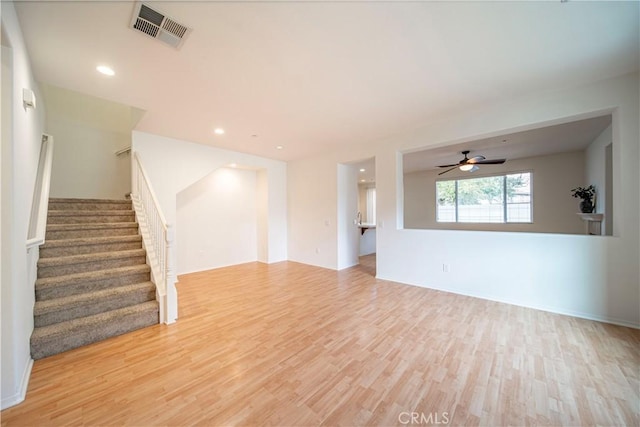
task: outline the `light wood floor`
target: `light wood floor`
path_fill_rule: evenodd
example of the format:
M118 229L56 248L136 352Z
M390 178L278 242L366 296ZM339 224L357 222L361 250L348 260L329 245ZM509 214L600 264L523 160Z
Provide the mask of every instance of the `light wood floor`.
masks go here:
M25 403L2 412L2 425L207 425L295 425L411 425L411 412L417 412L416 424L489 425L640 425L640 331L374 279L371 275L372 257L367 258L364 266L336 272L289 262L268 265L253 263L180 277L180 319L174 326L159 325L35 362Z

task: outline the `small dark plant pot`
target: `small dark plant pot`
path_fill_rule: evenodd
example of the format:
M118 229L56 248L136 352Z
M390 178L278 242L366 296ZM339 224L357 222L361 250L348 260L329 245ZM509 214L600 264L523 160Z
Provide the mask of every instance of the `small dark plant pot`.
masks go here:
M581 213L592 213L594 209L594 208L593 204L591 200L582 200L580 203L580 209Z

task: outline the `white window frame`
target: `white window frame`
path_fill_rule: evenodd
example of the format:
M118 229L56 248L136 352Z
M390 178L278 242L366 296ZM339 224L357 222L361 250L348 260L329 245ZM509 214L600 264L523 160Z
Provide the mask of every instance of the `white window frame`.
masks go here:
M534 220L533 215L533 196L534 192L533 183L533 170L522 170L518 171L513 171L490 174L476 175L469 177L460 177L449 179L444 178L436 179L435 184L436 188L435 195L435 215L437 223L448 224L533 224ZM502 177L503 179L503 222L463 222L459 221L458 194L458 182L464 180L489 178L492 177ZM524 174L526 173L530 175L529 183L530 191L529 199L530 221L507 221L507 211L508 207L506 189L506 177L509 175ZM437 188L438 182L445 182L449 181L455 181L455 221L438 221L438 193Z

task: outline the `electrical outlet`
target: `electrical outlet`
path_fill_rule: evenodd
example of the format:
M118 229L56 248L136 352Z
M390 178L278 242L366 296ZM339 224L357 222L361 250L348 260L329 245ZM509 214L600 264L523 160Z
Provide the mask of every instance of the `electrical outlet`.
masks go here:
M442 270L444 273L448 273L450 272L450 268L449 264L447 264L443 263L442 266Z

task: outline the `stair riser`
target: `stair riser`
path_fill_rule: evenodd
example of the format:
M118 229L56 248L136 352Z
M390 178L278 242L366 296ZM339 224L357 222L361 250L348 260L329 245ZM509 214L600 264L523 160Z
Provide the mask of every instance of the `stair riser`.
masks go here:
M109 259L78 264L49 266L38 266L38 278L44 278L72 274L103 270L111 268L123 267L144 264L146 263L146 256L142 255L143 256L133 256L125 258Z
M35 327L40 327L74 319L101 313L137 304L155 300L155 288L148 290L142 290L114 296L93 302L88 302L81 305L70 307L62 307L57 311L35 316Z
M46 237L47 243L40 248L36 286L36 304L34 308L34 330L31 336L31 354L34 359L39 359L159 323L155 286L149 282L150 274L130 201L83 199L50 199ZM129 236L133 237L95 239L93 237L110 237ZM53 241L65 239L83 239L74 241Z
M39 252L40 254L40 259L54 257L86 254L126 250L139 249L143 247L140 241L135 241L131 242L108 243L85 245L48 248L41 248Z
M136 216L132 213L126 213L114 215L86 215L78 216L56 215L48 215L48 224L79 224L102 223L114 223L133 222Z
M115 287L129 285L137 283L145 282L150 280L150 272L114 276L104 279L88 280L65 283L57 286L52 286L44 288L38 288L36 285L36 300L46 300L55 298L59 298Z
M158 314L157 310L121 317L107 324L103 324L82 329L71 335L51 337L41 339L31 340L31 354L34 359L39 359L106 339L115 336L159 323Z
M132 205L130 202L126 203L93 203L85 202L87 203L69 202L52 202L50 201L48 205L48 210L68 210L72 211L87 210L132 210Z
M138 232L137 227L133 227L129 228L98 229L84 230L86 229L78 230L64 230L46 231L46 239L49 240L70 239L74 238L95 237L120 236L131 235L136 235Z

